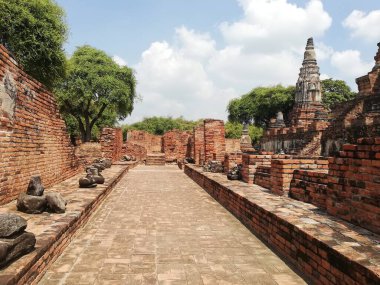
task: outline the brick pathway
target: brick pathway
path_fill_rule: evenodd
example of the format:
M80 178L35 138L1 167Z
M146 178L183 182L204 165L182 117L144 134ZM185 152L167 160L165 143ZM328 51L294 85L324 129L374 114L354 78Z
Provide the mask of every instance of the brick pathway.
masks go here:
M304 284L303 280L298 276L235 218L175 166L167 166L155 167L139 166L128 173L119 183L104 203L74 239L61 256L51 267L39 284L44 285L55 284L214 284Z

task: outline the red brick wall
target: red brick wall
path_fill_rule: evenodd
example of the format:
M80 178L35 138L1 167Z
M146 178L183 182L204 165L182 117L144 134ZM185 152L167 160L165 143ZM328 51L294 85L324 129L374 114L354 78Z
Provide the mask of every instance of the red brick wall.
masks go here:
M253 184L257 167L264 165L265 166L270 166L272 155L262 155L243 153L242 160L243 167L242 170L242 180L247 183L249 184Z
M352 223L368 229L376 233L380 234L380 138L372 138L370 139L359 139L356 145L351 144L343 146L343 151L341 151L338 157L329 158L330 164L329 170L327 208L328 213L346 220Z
M129 142L140 145L146 148L147 152L150 153L157 152L161 152L162 148L162 138L161 136L153 135L144 131L133 130L129 130L131 131L128 131L127 140Z
M114 161L116 161L120 160L123 155L123 139L122 132L121 128L104 128L100 137L101 150L102 150L103 157L111 159Z
M288 195L293 174L296 169L303 170L324 170L328 169L328 160L323 158L296 158L298 157L290 158L284 158L286 159L272 157L271 166L271 190L274 194L281 195Z
M204 163L205 162L204 157L204 124L200 124L199 126L195 127L193 133L194 153L194 157L195 163L196 165L200 165Z
M322 209L326 209L327 189L328 180L328 176L327 171L323 172L302 170L295 170L293 176L290 186L289 195L291 198L305 202L310 203Z
M81 164L82 165L86 165L90 164L96 159L102 157L102 152L100 143L94 143L90 142L88 143L83 143L76 147L75 149L75 153L79 160Z
M224 171L226 175L231 169L239 164L242 164L242 153L240 152L230 152L232 153L227 153L225 154L224 165Z
M60 115L56 101L52 93L46 90L43 85L26 74L21 69L9 55L6 49L0 44L0 155L0 204L4 204L16 198L20 192L25 192L31 176L40 175L45 187L49 187L74 175L80 170L78 161L74 154L74 148L71 144L66 130L66 126Z
M257 166L256 171L254 177L254 181L253 183L265 188L270 189L271 189L271 170L270 166L264 165L259 165L261 166Z
M204 144L205 162L212 160L215 160L223 162L225 153L226 152L225 133L224 123L223 120L206 119L204 122Z
M278 254L284 257L310 279L310 284L346 284L378 284L379 280L377 266L363 266L362 260L358 257L358 253L351 249L344 254L340 253L346 248L335 242L336 237L329 237L330 229L323 231L315 237L315 230L304 227L297 226L297 221L301 217L308 218L307 213L315 213L311 210L302 211L302 208L297 208L297 217L292 220L282 209L268 204L260 199L260 193L256 193L258 199L249 199L239 191L241 186L236 186L234 190L222 183L218 175L205 173L191 165L185 165L185 173L204 189L216 200L240 220L244 225L267 243ZM375 241L371 247L376 257ZM271 197L270 201L280 199L283 197ZM332 234L338 234L336 228ZM334 228L335 221L331 227ZM348 230L349 234L354 232ZM345 225L340 225L345 229Z
M178 160L182 160L186 157L190 156L191 154L189 146L190 141L191 133L178 130L173 130L168 132L163 135L162 140L162 150L165 154L166 160L167 162L172 161Z
M140 145L129 142L125 142L127 143L123 144L123 154L127 155L131 155L135 156L137 161L141 161L146 159L147 153L147 152L146 148Z

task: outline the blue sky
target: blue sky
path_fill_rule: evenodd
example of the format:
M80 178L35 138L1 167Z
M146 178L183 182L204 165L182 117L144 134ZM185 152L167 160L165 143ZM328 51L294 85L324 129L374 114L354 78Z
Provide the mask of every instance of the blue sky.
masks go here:
M373 65L373 57L377 50L376 42L380 42L380 0L191 0L114 0L110 1L90 0L58 0L57 3L65 9L70 30L68 41L65 47L69 56L79 45L88 44L105 51L120 64L126 64L135 69L138 82L138 91L143 99L135 105L135 110L126 122L134 122L148 116L158 115L175 117L182 115L189 120L208 117L225 119L227 114L225 110L229 100L239 96L258 86L273 85L279 83L286 85L295 84L302 61L303 50L308 37L313 36L316 44L318 61L322 78L330 77L345 80L355 90L355 78L368 72Z

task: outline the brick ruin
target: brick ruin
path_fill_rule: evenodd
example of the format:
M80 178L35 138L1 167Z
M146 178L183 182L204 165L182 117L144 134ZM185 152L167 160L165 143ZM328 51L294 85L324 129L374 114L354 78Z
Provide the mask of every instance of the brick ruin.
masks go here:
M16 198L20 193L25 191L31 176L40 175L46 187L56 184L76 174L79 170L79 164L74 152L74 147L70 141L64 120L60 116L55 98L43 85L26 74L3 46L0 44L0 143L1 147L0 158L0 206Z

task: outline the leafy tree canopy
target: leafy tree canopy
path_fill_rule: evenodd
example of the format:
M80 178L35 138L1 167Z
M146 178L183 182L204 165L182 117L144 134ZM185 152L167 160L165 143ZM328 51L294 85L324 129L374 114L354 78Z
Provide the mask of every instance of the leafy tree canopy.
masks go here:
M133 70L125 66L121 67L114 62L107 54L102 51L86 45L78 48L67 62L67 75L57 87L55 91L62 112L75 118L83 142L91 141L93 127L99 128L105 125L113 125L117 119L123 119L132 112L136 93L135 88L136 82Z
M357 93L351 91L351 88L347 85L345 81L341 80L334 80L331 78L329 79L321 80L323 98L322 96L322 102L326 108L331 109L335 108L338 104L354 99L357 95Z
M235 122L227 122L225 125L226 138L232 138L237 139L241 138L242 133L243 129L243 125L241 123ZM263 129L259 127L253 125L249 125L249 134L252 140L253 144L257 143L262 136L263 134Z
M234 122L253 122L258 126L263 126L279 111L286 113L290 110L294 102L295 90L295 86L284 87L280 85L267 87L260 87L256 88L239 98L230 101L227 107L229 121Z
M168 131L175 129L184 131L191 130L200 122L198 121L192 121L186 120L182 117L177 118L167 117L157 117L155 116L153 117L144 118L141 122L139 122L129 125L124 125L123 130L125 134L129 130L142 130L150 133L156 135L162 135Z
M7 46L13 53L16 59L23 67L26 72L50 88L57 79L63 76L65 68L65 55L63 49L63 43L65 42L67 34L67 27L64 20L65 15L63 10L52 0L0 0L0 37Z

